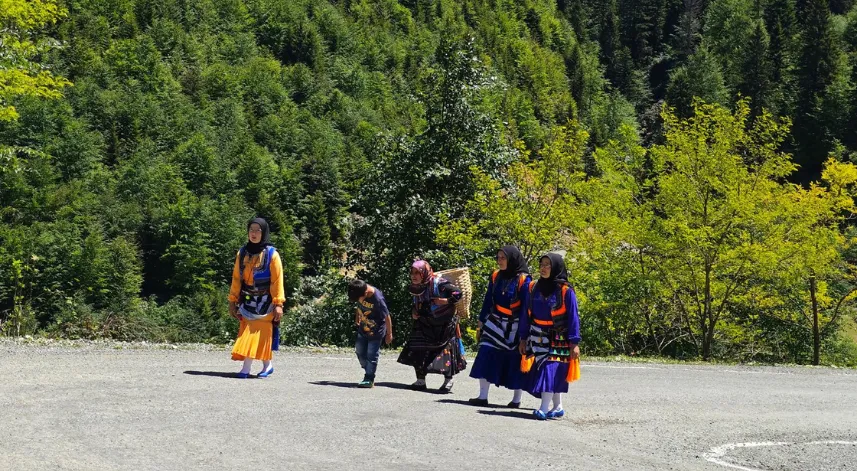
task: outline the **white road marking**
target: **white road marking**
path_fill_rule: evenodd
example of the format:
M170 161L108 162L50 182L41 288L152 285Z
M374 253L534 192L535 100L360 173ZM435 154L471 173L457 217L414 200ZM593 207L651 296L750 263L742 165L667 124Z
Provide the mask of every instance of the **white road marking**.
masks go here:
M707 461L729 468L745 471L765 471L760 469L747 467L728 462L723 459L732 450L739 448L749 448L798 445L857 445L857 441L821 440L823 441L816 441L799 443L795 442L754 442L726 444L712 448L710 452L704 453L703 456Z

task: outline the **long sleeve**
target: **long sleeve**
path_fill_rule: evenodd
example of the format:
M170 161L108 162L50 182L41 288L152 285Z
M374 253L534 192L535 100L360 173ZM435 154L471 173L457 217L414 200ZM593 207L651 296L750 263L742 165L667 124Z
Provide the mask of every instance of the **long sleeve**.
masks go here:
M568 339L571 344L579 344L581 340L579 315L578 312L578 306L576 296L573 289L568 289L565 300L564 301L568 307Z
M493 306L493 290L494 288L493 281L489 279L488 285L483 302L483 304L479 316L479 322L485 324Z
M236 256L236 258L233 270L231 285L229 296L228 298L230 302L236 303L239 301L239 297L242 283L240 277L240 268L239 264L241 263L240 256L240 252Z
M275 251L272 257L270 265L271 276L270 285L270 292L272 299L272 303L275 305L282 305L285 303L284 282L284 277L281 259L279 253Z
M459 287L455 286L451 282L447 282L438 286L438 290L441 296L439 297L444 297L448 299L450 304L454 304L458 302L462 297L462 293Z
M529 338L529 315L528 311L531 306L530 280L521 289L526 291L521 293L521 299L522 305L519 314L519 320L518 335L521 340Z

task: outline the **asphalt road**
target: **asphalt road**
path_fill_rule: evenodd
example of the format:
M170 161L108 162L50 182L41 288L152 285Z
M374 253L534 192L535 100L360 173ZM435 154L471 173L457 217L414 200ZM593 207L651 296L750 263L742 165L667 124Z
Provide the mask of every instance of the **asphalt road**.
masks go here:
M187 469L390 470L574 469L693 470L852 470L857 469L857 371L843 369L703 366L582 362L582 378L565 398L566 418L542 423L531 418L537 399L526 395L521 410L504 409L512 393L492 388L490 399L497 407L476 408L465 403L478 392L477 381L460 374L452 395L414 392L404 387L413 381L413 371L395 362L395 355L383 355L375 389L363 390L352 387L363 376L355 358L346 352L281 351L275 358L275 372L270 378L241 380L229 376L239 368L225 350L150 347L125 350L110 344L80 347L35 345L0 340L0 470L75 469L183 470ZM439 387L442 378L429 376L429 387Z

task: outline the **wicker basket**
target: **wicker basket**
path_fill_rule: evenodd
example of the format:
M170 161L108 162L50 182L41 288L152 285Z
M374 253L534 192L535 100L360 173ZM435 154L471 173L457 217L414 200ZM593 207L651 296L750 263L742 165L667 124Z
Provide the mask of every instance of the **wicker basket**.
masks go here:
M436 272L437 275L449 281L460 289L462 293L462 299L456 304L457 314L461 319L465 319L469 317L471 298L472 300L472 285L468 267L463 267Z

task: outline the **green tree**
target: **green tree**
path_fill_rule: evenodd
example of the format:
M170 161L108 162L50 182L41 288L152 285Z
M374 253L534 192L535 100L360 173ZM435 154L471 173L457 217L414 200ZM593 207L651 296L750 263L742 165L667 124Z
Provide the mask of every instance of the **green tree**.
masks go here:
M19 115L12 101L15 97L28 96L55 99L61 97L61 89L71 84L68 80L53 73L48 66L38 61L41 56L57 46L56 42L43 35L42 30L67 15L67 10L59 5L53 0L1 0L0 5L0 81L0 121L7 121L17 119Z
M768 52L771 69L771 81L774 85L773 94L771 101L772 106L771 111L778 115L791 115L795 99L794 92L796 85L796 66L798 51L798 29L795 11L794 0L773 0L765 7L764 18L769 38Z
M689 59L687 64L672 71L666 94L666 100L670 107L674 107L679 117L690 117L693 113L693 98L699 98L707 102L725 104L729 102L729 96L718 61L703 43Z
M785 137L788 127L764 114L748 128L749 107L745 101L739 101L734 114L720 106L695 103L693 117L683 122L671 111L665 110L666 142L651 149L658 180L658 195L653 199L657 237L650 242L656 254L660 275L673 292L677 307L687 321L690 334L699 347L703 359L711 359L719 324L729 315L730 309L749 289L748 279L772 268L773 253L782 243L787 234L789 209L784 202L790 197L791 187L779 182L795 169L788 156L775 150Z
M831 25L828 2L824 0L806 0L802 18L802 48L798 65L798 95L794 134L797 145L796 161L800 166L799 176L804 182L814 180L820 175L823 162L832 149L832 124L826 119L824 105L831 86L835 82L840 62L838 46L835 40Z

